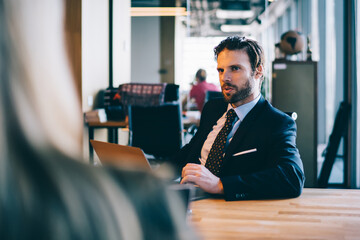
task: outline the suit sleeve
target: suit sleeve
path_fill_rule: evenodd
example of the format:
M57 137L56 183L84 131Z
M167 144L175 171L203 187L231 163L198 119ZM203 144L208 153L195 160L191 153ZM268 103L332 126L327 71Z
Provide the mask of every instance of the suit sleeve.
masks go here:
M285 118L280 126L272 129L269 135L269 144L268 151L266 155L267 161L275 163L271 167L261 171L249 174L223 177L221 179L224 189L225 199L229 201L234 200L257 199L291 198L297 197L301 194L305 178L303 171L303 167L298 150L296 147L296 123L290 118Z

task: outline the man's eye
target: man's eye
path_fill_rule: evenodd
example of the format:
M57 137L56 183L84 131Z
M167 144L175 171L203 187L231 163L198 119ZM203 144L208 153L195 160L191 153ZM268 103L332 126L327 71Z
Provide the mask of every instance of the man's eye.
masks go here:
M222 69L217 69L218 72L221 73L225 70Z
M235 66L234 65L231 69L234 71L236 71L240 69L239 67Z

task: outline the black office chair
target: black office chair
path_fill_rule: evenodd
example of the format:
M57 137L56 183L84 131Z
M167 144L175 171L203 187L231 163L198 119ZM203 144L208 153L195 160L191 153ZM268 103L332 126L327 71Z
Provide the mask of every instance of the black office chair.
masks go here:
M130 134L129 139L129 145L141 148L146 154L153 155L156 160L165 161L175 154L182 146L183 142L183 129L181 117L180 104L164 104L166 105L154 106L129 106L129 130Z
M205 96L205 104L208 101L212 99L220 98L224 98L222 92L214 91L206 91Z
M173 84L169 84L169 82L166 86L164 96L164 102L167 103L175 102L179 100L179 85Z

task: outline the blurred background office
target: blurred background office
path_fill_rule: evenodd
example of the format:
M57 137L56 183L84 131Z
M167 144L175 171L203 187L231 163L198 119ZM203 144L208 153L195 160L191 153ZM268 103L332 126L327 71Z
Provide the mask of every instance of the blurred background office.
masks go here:
M222 94L220 88L220 84L215 84L207 82L207 74L205 70L200 68L196 73L194 79L195 80L191 83L191 87L190 91L186 94L186 97L182 103L183 109L188 110L193 109L197 110L201 112L203 108L205 101L210 100L205 98L209 98L209 94L218 94L215 96L222 96Z
M344 125L343 133L339 144L335 144L338 149L329 180L333 187L356 188L360 187L360 139L358 111L360 105L357 96L359 90L357 69L360 44L359 37L359 0L237 0L115 0L103 1L99 0L85 1L78 0L70 17L76 20L73 37L80 39L75 57L81 69L76 80L81 97L83 113L93 109L94 99L99 90L111 87L115 88L124 83L173 83L179 85L180 95L185 97L189 92L194 73L200 68L206 69L209 83L219 84L213 54L213 47L225 37L231 35L243 35L256 39L264 46L266 58L266 69L262 92L264 96L283 111L298 111L298 143L305 166L308 187L315 187L326 155L324 151L329 144L329 139L334 129L334 122L342 101L350 106ZM128 132L119 130L119 143L128 144ZM106 130L97 130L95 138L106 138ZM86 129L85 125L84 132L84 155L88 154ZM288 107L282 104L289 102ZM295 36L288 32L293 31Z

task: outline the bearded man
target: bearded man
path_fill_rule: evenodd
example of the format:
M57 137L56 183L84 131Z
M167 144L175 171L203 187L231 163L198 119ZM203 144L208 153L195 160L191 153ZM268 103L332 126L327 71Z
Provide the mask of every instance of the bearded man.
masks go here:
M263 80L264 66L264 51L258 42L244 37L232 36L222 41L214 49L220 83L224 99L215 99L206 103L202 112L199 129L190 142L181 149L174 159L181 174L181 184L191 183L208 193L223 197L227 200L286 198L298 197L302 191L305 178L299 152L296 146L296 122L286 114L275 108L261 95L261 84Z

